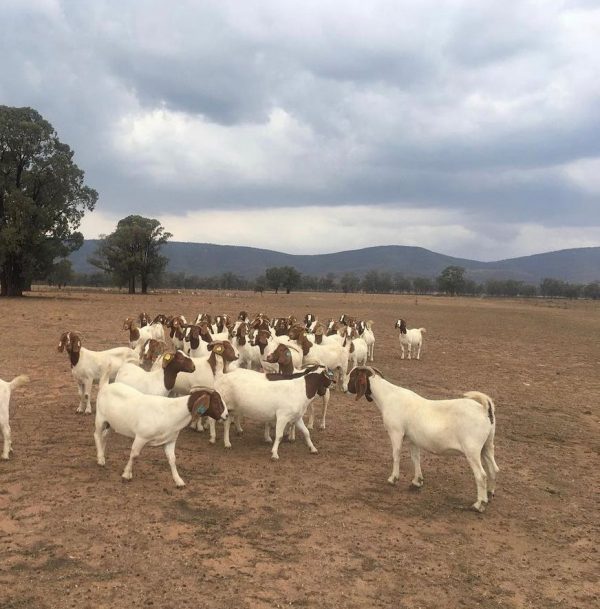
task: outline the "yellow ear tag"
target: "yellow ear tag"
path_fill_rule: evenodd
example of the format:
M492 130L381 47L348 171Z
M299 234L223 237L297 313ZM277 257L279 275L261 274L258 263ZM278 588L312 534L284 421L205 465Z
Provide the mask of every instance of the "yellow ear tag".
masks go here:
M218 354L222 354L224 350L223 345L218 345L213 348L214 352Z
M169 353L168 353L164 355L164 360L166 361L170 361L172 359L172 355Z

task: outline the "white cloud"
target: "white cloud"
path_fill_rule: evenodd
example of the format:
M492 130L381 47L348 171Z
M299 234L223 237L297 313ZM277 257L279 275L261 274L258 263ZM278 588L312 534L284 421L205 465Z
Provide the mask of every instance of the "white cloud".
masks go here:
M180 1L176 10L163 2L126 3L110 0L83 3L75 0L11 0L0 5L2 69L0 76L0 104L36 106L74 150L90 184L100 192L99 211L83 223L85 235L111 230L108 220L135 213L162 217L179 239L197 240L207 218L223 228L214 240L294 251L321 251L390 243L415 244L447 253L491 259L591 242L592 228L600 224L599 190L600 122L597 111L600 100L600 10L597 3L527 0L372 1L310 0L301 4L272 0ZM314 216L349 223L346 233L328 234L326 222L314 224ZM291 238L269 229L275 216L294 226ZM261 218L250 233L239 219ZM167 205L171 216L160 216Z

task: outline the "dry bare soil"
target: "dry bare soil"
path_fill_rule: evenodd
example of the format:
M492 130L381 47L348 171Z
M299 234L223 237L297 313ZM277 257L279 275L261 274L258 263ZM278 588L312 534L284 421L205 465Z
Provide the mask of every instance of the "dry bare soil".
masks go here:
M0 464L0 605L3 609L182 607L240 608L311 607L320 608L589 607L599 606L598 565L600 337L600 306L587 302L511 301L388 296L299 294L273 295L194 293L137 296L51 292L0 303L0 378L9 379L19 373L31 374L31 385L14 392L11 410L14 450L11 460ZM243 437L232 437L233 450L224 450L220 430L217 445L209 445L207 435L184 429L177 444L178 469L189 486L176 491L162 449L146 447L135 467L133 482L123 485L120 475L128 456L130 440L111 434L106 468L96 465L92 416L76 415L77 393L66 356L56 352L59 334L66 329L82 331L86 347L98 349L125 344L122 319L141 310L193 317L199 311L236 313L240 310L301 316L310 311L323 318L344 313L375 320L376 363L390 380L431 398L453 397L473 388L491 394L497 405L496 459L501 469L497 495L483 516L468 510L476 496L473 476L463 458L423 455L425 486L419 493L410 491L411 468L407 450L403 449L400 484L390 487L391 451L376 405L333 394L326 432L316 429L311 436L320 453L311 456L301 439L280 446L280 461L272 463L259 426L247 421ZM421 361L401 361L394 321L400 315L412 326L428 328Z

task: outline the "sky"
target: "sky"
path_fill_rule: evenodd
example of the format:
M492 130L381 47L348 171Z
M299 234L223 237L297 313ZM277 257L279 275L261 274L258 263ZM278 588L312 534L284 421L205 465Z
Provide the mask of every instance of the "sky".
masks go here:
M294 253L323 253L379 245L416 245L450 255L481 260L494 260L566 248L600 245L600 1L375 0L149 1L95 0L0 0L1 37L0 104L35 107L54 126L61 140L71 146L88 184L100 192L96 210L84 218L81 229L87 239L111 232L121 217L134 213L159 219L175 240L252 246Z

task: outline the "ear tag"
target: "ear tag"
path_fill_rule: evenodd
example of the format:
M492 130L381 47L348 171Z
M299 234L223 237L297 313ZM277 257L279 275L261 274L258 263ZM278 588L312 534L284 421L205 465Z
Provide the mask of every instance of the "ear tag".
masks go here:
M198 415L204 415L204 414L208 409L208 407L204 405L199 405L196 411Z
M166 353L168 354L165 354L163 359L168 362L169 361L172 359L172 355L170 353Z
M286 350L285 354L285 358L289 360L291 357L291 352L288 350Z
M213 351L217 354L222 354L224 350L223 345L218 345L214 347Z

